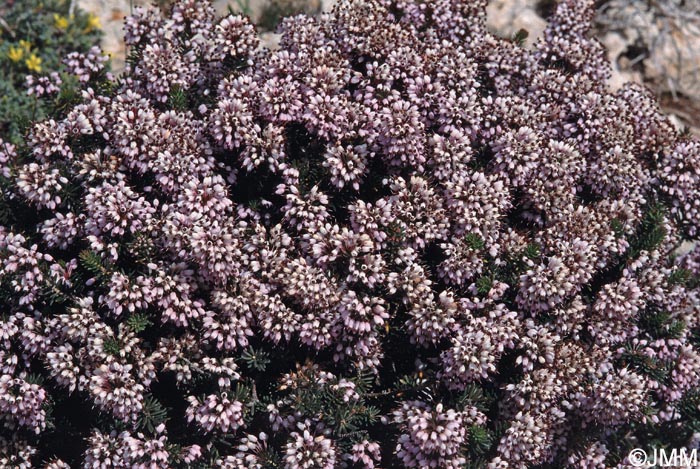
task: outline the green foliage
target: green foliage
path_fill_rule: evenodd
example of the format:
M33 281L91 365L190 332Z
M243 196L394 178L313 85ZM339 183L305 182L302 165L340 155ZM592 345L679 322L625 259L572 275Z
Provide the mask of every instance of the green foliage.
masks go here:
M80 253L79 257L82 265L95 279L97 282L102 283L106 281L111 275L110 265L104 263L101 257L93 251L85 250Z
M168 105L173 109L179 111L185 111L188 109L189 101L186 92L182 88L178 86L174 86L172 89L168 98Z
M71 109L75 104L79 103L81 97L79 84L77 82L73 77L68 76L64 76L65 79L60 91L53 104L55 111L60 113L64 113Z
M534 243L529 243L525 248L523 251L523 256L529 259L533 260L539 257L541 253L540 246Z
M146 314L141 312L138 312L131 315L126 321L127 326L135 333L140 333L153 324L149 318Z
M54 100L28 96L25 84L27 75L43 76L60 69L62 59L72 51L85 52L98 43L101 35L99 19L79 9L69 12L71 2L67 0L24 0L15 2L1 14L8 27L0 28L0 138L19 144L22 135L30 122L52 116Z
M493 279L489 276L482 276L476 280L476 284L477 292L481 295L487 295L491 291L493 284Z
M428 383L422 373L416 374L403 376L399 378L395 387L399 394L403 394L407 392L414 393L418 391L428 390Z
M517 284L519 276L526 272L529 268L527 260L529 260L537 262L541 255L541 247L535 243L529 243L521 250L509 253L504 264L496 264L491 257L488 263L490 274L481 280L484 293L480 294L488 294L495 279L510 285ZM477 281L477 289L480 285ZM491 284L487 283L490 278Z
M624 236L624 228L625 228L624 224L621 220L617 219L613 219L611 222L611 228L615 234L617 238Z
M284 401L296 411L309 415L325 423L335 436L338 445L350 445L367 437L366 429L379 421L381 410L366 401L366 397L371 397L372 393L362 393L363 389L369 386L368 377L361 375L351 381L355 385L354 392L360 391L357 398L348 398L344 387L332 383L325 383L313 368L305 367L298 367L294 387L288 388L285 384L279 388L286 395Z
M141 416L137 422L137 428L142 431L145 430L151 433L154 433L157 426L167 421L167 409L156 399L151 395L146 395L143 404L143 410Z
M30 384L35 384L40 386L44 385L45 381L44 377L37 373L29 373L23 380Z
M243 362L249 369L261 372L265 370L270 363L270 355L266 352L262 350L258 350L252 347L249 347L242 352L241 358Z
M42 287L42 296L48 305L55 306L53 305L64 304L70 301L70 297L65 293L53 282L49 280Z
M691 433L695 433L700 432L700 388L697 388L687 393L686 393L680 401L678 407L677 407L680 412L686 419L687 425L685 430Z
M465 237L465 242L472 250L479 251L484 249L485 244L482 238L476 234L472 233L468 233Z
M681 285L686 286L692 284L695 280L691 271L682 268L678 268L669 275L668 281L670 285Z
M641 328L649 333L654 339L665 338L669 339L681 337L685 326L684 322L673 318L670 313L649 308L641 314L638 324Z
M521 27L513 36L512 41L519 46L522 47L525 45L526 41L529 36L529 32Z
M487 412L494 401L494 397L488 393L479 385L475 383L469 383L466 387L458 397L458 402L460 406L472 406L483 412Z
M253 394L251 386L247 384L239 381L231 394L231 398L243 402L247 402L251 400L251 395Z
M468 440L469 444L469 450L479 455L482 455L487 452L493 443L491 434L488 429L480 426L473 426L469 428L469 436Z
M664 219L666 215L666 209L664 205L660 203L653 203L647 210L630 244L629 254L630 258L637 258L642 251L652 251L660 246L667 234L664 225Z
M329 408L330 412L325 420L332 426L336 428L339 436L345 436L358 431L362 428L370 425L378 419L380 413L378 408L370 407L366 407L346 406L342 405L342 400L330 398L333 403L333 407Z
M113 337L109 337L104 340L103 346L103 350L108 354L114 356L119 356L121 349L121 345L117 339Z
M671 371L671 365L667 362L647 355L640 345L629 343L625 347L619 363L620 367L629 367L644 375L648 376L657 381L664 381L669 375Z

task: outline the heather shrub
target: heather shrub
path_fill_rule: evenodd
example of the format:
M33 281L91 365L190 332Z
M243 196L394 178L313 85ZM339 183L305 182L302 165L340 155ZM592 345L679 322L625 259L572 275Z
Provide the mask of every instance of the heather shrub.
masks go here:
M486 32L483 1L341 1L330 15L285 19L279 51L259 49L255 30L243 16L216 17L208 3L180 0L166 18L156 9L136 9L126 24L129 65L123 78L113 82L82 60L81 100L55 119L34 124L25 143L1 148L4 226L0 229L0 416L6 429L0 464L24 467L126 467L317 468L356 467L591 468L624 467L630 448L686 447L699 427L700 248L679 257L675 249L685 240L697 240L700 217L700 143L676 131L644 88L632 84L611 95L604 83L610 72L600 44L587 35L593 2L565 0L558 5L543 39L530 51Z
M69 75L65 74L63 61L70 53L85 53L98 44L101 35L99 19L77 8L71 10L69 0L24 0L12 2L0 7L0 17L4 21L0 27L0 135L3 139L16 144L31 121L50 117L57 106L58 96L62 90L65 98L73 87Z

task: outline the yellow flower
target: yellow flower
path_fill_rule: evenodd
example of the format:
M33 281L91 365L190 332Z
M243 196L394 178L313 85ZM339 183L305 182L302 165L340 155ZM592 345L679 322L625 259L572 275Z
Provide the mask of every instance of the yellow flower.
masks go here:
M26 52L28 52L31 50L32 46L30 42L26 40L20 40L19 43L20 47Z
M8 52L7 55L10 60L14 62L17 62L23 58L24 52L22 48L18 47L10 47Z
M57 29L61 30L65 30L68 26L69 23L67 18L61 15L54 13L53 18L54 16L54 24Z
M42 59L34 54L32 53L29 58L26 59L25 62L26 65L29 70L35 72L41 72L42 69L41 66Z
M85 30L85 32L89 32L96 29L100 29L102 26L100 20L100 18L92 13L90 13L87 20L87 24Z

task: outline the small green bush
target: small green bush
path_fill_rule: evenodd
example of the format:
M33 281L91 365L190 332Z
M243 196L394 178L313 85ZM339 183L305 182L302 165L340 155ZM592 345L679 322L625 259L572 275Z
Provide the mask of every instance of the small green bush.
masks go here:
M92 46L97 45L102 34L99 19L93 15L78 9L71 12L70 2L66 0L22 0L0 8L0 16L3 20L0 24L0 138L17 143L28 123L32 121L49 117L51 108L55 103L56 96L45 99L27 95L26 79L29 74L37 77L60 71L62 59L71 52L87 52Z

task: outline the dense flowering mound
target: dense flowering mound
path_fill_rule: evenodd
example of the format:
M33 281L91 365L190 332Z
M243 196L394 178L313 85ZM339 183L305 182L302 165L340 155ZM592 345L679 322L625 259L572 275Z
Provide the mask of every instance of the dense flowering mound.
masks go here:
M14 215L0 231L0 420L13 432L3 440L1 465L93 468L126 467L318 468L351 467L623 468L630 447L687 446L699 426L700 249L679 257L674 254L681 242L700 235L700 143L677 133L645 90L632 84L612 95L604 87L609 71L601 46L586 36L593 1L563 0L543 38L532 51L485 32L484 1L342 0L331 15L286 19L279 51L259 50L255 31L244 17L215 18L211 6L195 0L180 0L165 20L156 9L139 9L125 22L130 66L119 83L93 78L86 58L83 99L57 119L35 124L24 147L2 146L3 208Z

